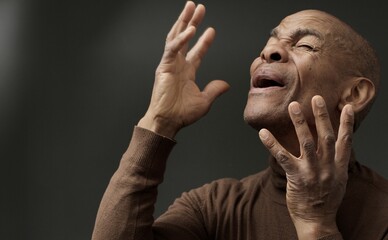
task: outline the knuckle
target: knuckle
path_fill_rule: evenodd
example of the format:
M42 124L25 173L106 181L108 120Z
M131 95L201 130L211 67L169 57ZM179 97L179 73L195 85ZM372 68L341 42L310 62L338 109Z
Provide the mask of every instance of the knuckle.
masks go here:
M324 144L328 146L332 146L335 145L336 139L334 135L335 134L328 134L324 136L323 140Z
M179 21L181 21L184 25L188 25L190 21L190 19L187 19L183 17L179 17Z
M319 111L318 116L320 119L325 120L329 118L329 115L327 111Z
M353 128L354 122L353 118L345 118L342 122L342 124L348 127L349 128Z
M176 46L171 42L170 42L166 44L165 47L164 52L165 56L169 57L173 55L176 51L175 47L176 49Z
M172 50L174 47L174 43L171 41L170 41L166 43L165 46L165 52L167 52L172 51Z
M346 147L351 147L353 140L352 135L350 134L346 134L342 137L342 141Z
M298 127L304 125L306 121L305 120L304 118L299 118L295 120L294 123L296 127Z
M324 184L328 184L333 181L333 175L331 171L323 171L320 176L320 182L322 182Z
M307 153L311 153L315 152L315 145L314 141L309 139L310 140L306 140L302 143L302 147Z
M289 162L289 156L282 151L278 151L276 154L275 158L280 162L278 163L285 165L283 164L288 164Z

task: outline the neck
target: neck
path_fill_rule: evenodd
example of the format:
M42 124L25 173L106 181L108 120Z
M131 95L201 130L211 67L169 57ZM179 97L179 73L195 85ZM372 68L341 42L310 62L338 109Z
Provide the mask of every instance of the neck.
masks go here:
M299 157L300 155L300 145L299 140L293 128L292 131L288 131L281 134L278 134L274 133L274 136L282 147L287 151L296 157Z
M283 133L278 132L273 134L281 146L287 151L297 158L300 157L300 145L299 140L294 129L292 127L292 131L282 132ZM273 170L275 174L281 177L285 177L285 173L281 166L277 163L277 161L274 156L271 156L269 162L270 166ZM313 137L316 143L316 137ZM310 131L315 133L315 129L314 131Z

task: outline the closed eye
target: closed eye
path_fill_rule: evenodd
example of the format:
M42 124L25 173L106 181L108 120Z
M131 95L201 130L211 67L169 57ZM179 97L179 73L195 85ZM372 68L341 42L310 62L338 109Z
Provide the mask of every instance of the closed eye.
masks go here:
M315 51L315 47L307 44L300 44L296 46L298 49L301 49L309 51Z

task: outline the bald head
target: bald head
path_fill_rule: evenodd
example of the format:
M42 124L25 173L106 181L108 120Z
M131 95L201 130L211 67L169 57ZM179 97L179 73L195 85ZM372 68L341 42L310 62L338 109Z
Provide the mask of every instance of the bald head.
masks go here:
M355 113L356 123L356 129L369 110L375 96L379 80L379 66L376 55L369 43L348 25L337 18L325 12L316 10L304 10L286 17L271 31L271 35L259 56L253 62L250 69L251 75L251 90L248 95L248 99L244 114L245 121L255 129L267 128L279 135L287 136L292 125L288 112L288 105L294 101L299 103L310 126L315 126L315 121L311 106L311 99L316 95L321 95L324 99L335 130L338 130L342 108L347 104L351 104Z
M326 27L325 38L331 38L332 41L326 41L331 44L330 48L334 50L330 52L337 67L337 71L343 75L344 79L349 79L349 77L364 77L370 80L374 85L375 91L375 95L369 103L360 111L356 113L355 120L355 130L357 129L362 121L366 116L371 108L378 91L380 83L380 64L376 52L367 40L354 30L351 26L334 16L326 12L312 9L310 10L303 10L287 17L284 19L301 15L305 17L310 15L314 21L318 21Z

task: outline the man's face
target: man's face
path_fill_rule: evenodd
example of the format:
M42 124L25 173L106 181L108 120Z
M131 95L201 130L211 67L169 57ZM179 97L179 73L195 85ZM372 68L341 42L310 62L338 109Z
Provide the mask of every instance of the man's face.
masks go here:
M307 10L287 17L271 32L271 36L259 57L252 63L250 71L251 77L251 87L248 95L248 99L244 114L245 121L253 127L259 129L265 127L276 133L277 129L292 127L288 112L288 105L293 101L298 101L310 124L314 124L311 106L311 98L318 94L324 97L330 114L334 114L337 109L342 84L342 80L338 71L341 62L337 60L334 46L335 24L340 24L337 20L319 11Z

